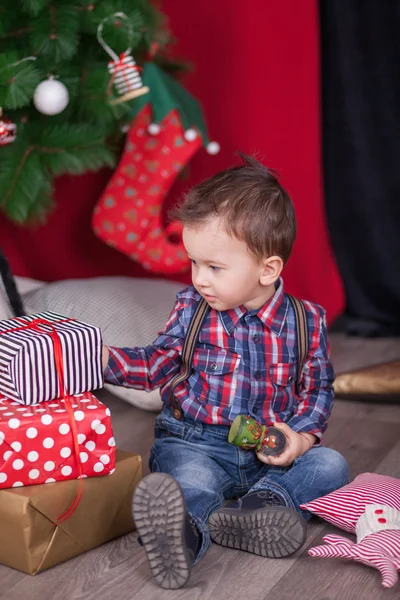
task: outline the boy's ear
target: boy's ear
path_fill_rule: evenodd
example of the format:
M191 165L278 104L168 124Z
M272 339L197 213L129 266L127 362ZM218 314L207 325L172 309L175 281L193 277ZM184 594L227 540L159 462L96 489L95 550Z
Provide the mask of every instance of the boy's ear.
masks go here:
M266 258L262 262L262 270L260 276L260 283L265 286L273 284L279 277L283 269L284 264L282 258L278 256L274 256Z

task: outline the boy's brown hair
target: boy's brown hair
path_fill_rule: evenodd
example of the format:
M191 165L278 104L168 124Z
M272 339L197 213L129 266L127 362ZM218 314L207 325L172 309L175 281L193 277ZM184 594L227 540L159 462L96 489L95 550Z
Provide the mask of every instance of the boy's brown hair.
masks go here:
M226 232L245 242L249 250L257 260L276 255L281 257L285 263L290 255L296 235L296 222L293 204L288 194L280 184L274 172L266 168L254 158L239 153L244 163L228 169L217 174L192 188L185 197L182 204L173 210L173 217L179 220L183 225L194 227L202 225L215 216L222 218Z

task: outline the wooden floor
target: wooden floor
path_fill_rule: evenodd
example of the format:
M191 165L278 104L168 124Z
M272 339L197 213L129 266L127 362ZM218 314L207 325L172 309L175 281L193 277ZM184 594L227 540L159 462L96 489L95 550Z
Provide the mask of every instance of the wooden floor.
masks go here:
M188 586L178 591L163 591L152 582L143 549L137 544L135 533L120 538L34 577L0 566L0 597L9 600L194 600L291 600L295 599L308 600L400 600L400 583L393 589L383 590L378 571L352 562L311 558L307 554L307 548L321 542L322 536L337 530L314 518L309 525L309 532L306 546L294 557L279 560L265 559L239 551L213 546L193 572ZM337 399L325 440L326 445L337 449L346 456L351 466L352 477L362 472L376 472L400 477L400 403L359 403ZM117 444L120 448L142 454L146 465L152 440L152 430L155 414L138 410L106 393L101 393L100 398L111 408ZM339 333L331 336L333 360L338 371L393 359L400 358L400 340L375 340L347 339Z

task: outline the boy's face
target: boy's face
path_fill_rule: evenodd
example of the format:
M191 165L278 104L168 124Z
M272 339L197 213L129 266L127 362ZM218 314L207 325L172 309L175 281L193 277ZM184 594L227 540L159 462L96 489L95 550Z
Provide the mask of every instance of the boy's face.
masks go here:
M219 218L215 217L203 225L195 228L186 226L183 229L183 242L189 257L192 262L192 279L194 287L204 297L211 307L219 311L228 310L243 305L249 310L261 307L275 291L273 284L265 285L265 281L262 277L265 267L262 261L258 262L248 251L246 243L226 233Z

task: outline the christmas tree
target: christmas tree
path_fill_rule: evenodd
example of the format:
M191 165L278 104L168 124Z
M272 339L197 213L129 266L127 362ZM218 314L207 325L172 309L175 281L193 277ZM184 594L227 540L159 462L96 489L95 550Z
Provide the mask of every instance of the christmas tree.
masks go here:
M52 204L53 178L64 173L78 174L106 166L115 166L123 143L124 135L137 114L147 105L151 106L153 130L157 133L157 124L175 108L190 138L200 132L203 144L208 141L199 103L171 76L183 66L167 58L171 39L164 14L148 0L3 0L0 9L0 106L4 114L0 117L0 207L11 220L21 223L44 218Z

